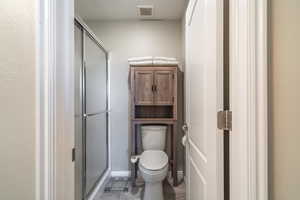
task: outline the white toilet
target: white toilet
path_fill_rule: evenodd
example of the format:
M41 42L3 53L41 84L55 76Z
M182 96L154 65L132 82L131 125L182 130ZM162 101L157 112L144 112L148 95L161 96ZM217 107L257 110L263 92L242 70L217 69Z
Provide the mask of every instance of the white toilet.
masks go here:
M166 136L167 126L162 126L146 125L141 127L142 140L143 152L140 157L139 162L139 169L142 176L145 182L145 191L143 200L163 200L163 191L162 182L166 177L168 173L168 155L164 152L165 148L166 140Z

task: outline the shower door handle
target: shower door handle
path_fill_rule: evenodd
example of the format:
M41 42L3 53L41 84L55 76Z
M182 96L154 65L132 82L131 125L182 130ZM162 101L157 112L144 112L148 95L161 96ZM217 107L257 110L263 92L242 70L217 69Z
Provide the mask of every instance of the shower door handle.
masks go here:
M83 117L86 118L99 115L102 114L111 112L108 110L106 110L104 111L92 113L87 113L83 114Z

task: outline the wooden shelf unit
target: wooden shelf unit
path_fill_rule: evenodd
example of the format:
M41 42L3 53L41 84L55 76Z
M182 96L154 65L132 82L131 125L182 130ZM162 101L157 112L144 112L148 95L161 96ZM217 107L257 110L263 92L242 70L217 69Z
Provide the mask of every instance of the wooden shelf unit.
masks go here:
M178 184L177 171L178 171L177 156L178 132L182 130L177 127L182 127L183 115L183 77L182 73L177 66L130 66L130 105L131 115L130 113L132 146L131 155L138 155L142 153L141 135L140 126L146 124L165 125L168 127L167 142L167 147L166 151L169 157L169 162L174 182L174 186ZM135 184L135 180L137 177L137 173L138 165L132 165L132 173L133 184Z

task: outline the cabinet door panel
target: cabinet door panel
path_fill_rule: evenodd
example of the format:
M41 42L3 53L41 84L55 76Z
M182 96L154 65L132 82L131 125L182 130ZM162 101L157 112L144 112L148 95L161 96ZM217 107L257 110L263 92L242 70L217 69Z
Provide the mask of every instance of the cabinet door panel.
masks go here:
M173 103L173 90L174 80L173 82L174 72L172 71L155 71L155 79L154 77L155 85L155 99L154 101L156 105L172 105Z
M152 105L154 101L153 86L153 78L154 74L153 71L146 71L142 70L144 71L136 71L135 74L135 104L138 105Z

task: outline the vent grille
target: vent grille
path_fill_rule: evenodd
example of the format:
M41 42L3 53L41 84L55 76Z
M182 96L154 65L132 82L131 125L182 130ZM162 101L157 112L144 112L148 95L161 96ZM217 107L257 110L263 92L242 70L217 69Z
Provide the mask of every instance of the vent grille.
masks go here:
M153 6L149 5L144 5L142 6L137 6L138 10L138 15L141 17L149 17L153 16Z

